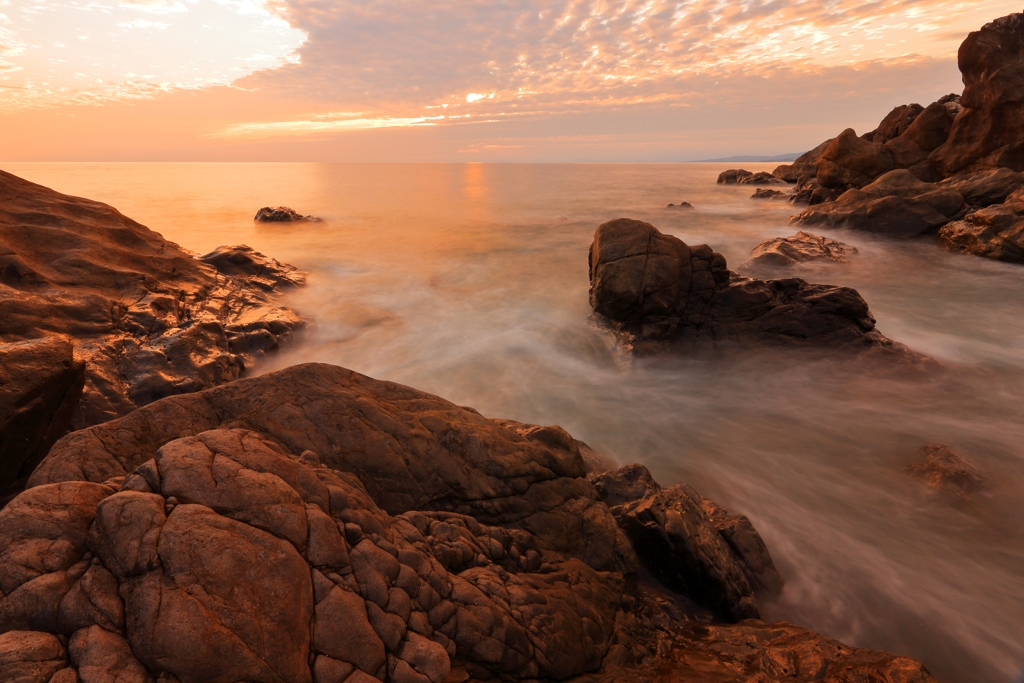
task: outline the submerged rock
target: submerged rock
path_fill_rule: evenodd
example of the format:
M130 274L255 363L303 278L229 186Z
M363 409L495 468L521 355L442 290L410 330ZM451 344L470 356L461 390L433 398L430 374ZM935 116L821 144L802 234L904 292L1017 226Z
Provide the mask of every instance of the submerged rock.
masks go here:
M724 257L705 245L690 247L674 236L664 235L650 224L630 219L619 219L600 225L590 251L591 308L625 336L635 353L645 353L720 345L842 348L855 352L868 350L890 352L903 357L915 357L906 347L888 340L877 330L866 303L854 289L814 284L795 278L769 281L745 278L728 270Z
M688 202L683 201L678 204L669 203L666 208L694 209L692 204Z
M815 661L802 680L825 681L827 671L854 671L866 680L931 682L925 668L912 660L840 645L802 628L748 621L734 626L702 625L662 606L675 598L661 587L637 587L635 554L588 479L576 441L561 428L492 420L428 394L330 366L310 364L152 403L122 418L68 435L56 445L25 491L0 512L0 672L64 680L329 681L562 680L585 674L598 681L662 670L653 680L674 680L672 662L699 662L705 677L781 671L779 662ZM620 505L620 516L664 535L670 555L645 552L645 562L714 592L685 597L718 605L731 618L748 614L752 588L741 594L751 537L741 523L685 488L661 489L649 477L640 499Z
M929 444L922 447L918 453L919 460L908 467L908 470L918 476L932 488L961 497L965 497L977 491L985 485L985 479L974 465L959 453L942 444Z
M77 428L108 420L167 395L195 391L239 378L256 357L274 349L305 323L296 313L272 303L279 289L300 282L294 271L245 247L222 248L201 260L105 204L61 194L0 171L0 339L11 342L63 334L74 340L76 355L86 363L85 388L71 423Z
M759 187L751 197L751 199L766 199L770 200L779 199L786 199L789 195L785 192L778 190L773 190Z
M279 206L281 207L263 207L258 210L254 217L254 222L324 222L322 218L311 215L302 215L288 207Z
M73 345L65 338L54 337L0 345L0 500L19 488L57 440L67 432L84 385L85 364L74 358Z
M832 239L802 231L792 236L766 240L757 245L751 252L751 257L745 266L759 266L790 267L800 263L817 262L847 263L850 256L858 254L858 250L854 247Z

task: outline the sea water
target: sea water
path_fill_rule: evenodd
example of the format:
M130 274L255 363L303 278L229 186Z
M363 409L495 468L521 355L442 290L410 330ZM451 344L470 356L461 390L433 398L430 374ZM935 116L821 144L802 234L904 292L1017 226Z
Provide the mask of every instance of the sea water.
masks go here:
M766 541L787 585L779 601L764 606L766 619L791 621L855 645L878 648L922 659L940 680L958 683L1013 682L1024 664L1024 266L947 253L930 240L894 241L840 231L814 230L857 247L860 253L847 264L799 269L792 273L813 281L855 287L863 295L884 334L940 361L942 372L910 374L852 364L835 354L778 353L755 349L729 356L625 361L609 335L589 319L587 252L597 225L620 216L645 220L691 244L708 243L742 274L751 248L763 239L795 233L787 221L796 209L784 201L752 201L753 187L715 185L723 164L207 164L8 164L3 169L60 191L104 201L197 254L224 244L246 244L309 273L308 286L289 294L284 302L317 322L302 338L251 370L258 374L305 361L328 362L431 392L491 416L560 426L620 463L642 462L664 485L684 481L731 510L749 516ZM945 443L971 460L988 480L985 488L964 502L936 493L906 471L922 444ZM325 218L327 223L254 225L252 215L264 205L284 205ZM665 207L688 200L694 210ZM771 170L768 165L746 164L750 171Z

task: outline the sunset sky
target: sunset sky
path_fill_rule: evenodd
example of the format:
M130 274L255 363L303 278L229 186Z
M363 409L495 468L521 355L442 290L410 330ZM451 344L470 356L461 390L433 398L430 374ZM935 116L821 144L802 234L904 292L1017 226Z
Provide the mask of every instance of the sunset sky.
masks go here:
M896 104L915 101L925 104L961 88L955 51L967 33L992 19L1021 9L1018 0L712 0L603 2L594 0L419 1L393 0L0 0L0 160L590 161L679 161L739 154L778 154L804 151L848 126L865 133Z

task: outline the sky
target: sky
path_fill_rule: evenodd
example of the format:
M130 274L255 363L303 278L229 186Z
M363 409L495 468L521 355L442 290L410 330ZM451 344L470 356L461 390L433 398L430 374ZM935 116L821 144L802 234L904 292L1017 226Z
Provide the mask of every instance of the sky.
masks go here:
M914 101L924 104L962 89L955 53L968 32L997 17L1022 9L1015 0L622 0L0 0L0 159L11 161L221 160L312 161L680 161L748 154L771 155L805 151L848 127L865 133L896 105Z

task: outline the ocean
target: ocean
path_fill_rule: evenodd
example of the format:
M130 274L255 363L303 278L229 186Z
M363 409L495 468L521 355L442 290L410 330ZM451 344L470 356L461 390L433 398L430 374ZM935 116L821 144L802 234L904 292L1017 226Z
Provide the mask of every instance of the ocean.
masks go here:
M816 231L857 247L851 263L794 270L793 275L859 290L885 335L941 362L939 373L895 373L849 362L838 355L754 350L738 354L631 361L616 349L613 338L589 317L587 252L597 225L620 216L645 220L691 244L708 243L740 273L752 247L765 238L794 234L791 204L750 200L754 187L716 186L716 175L730 164L564 164L6 163L2 169L57 190L106 202L197 254L225 244L246 244L309 273L308 286L288 295L283 302L317 321L307 334L250 370L256 374L307 361L327 362L429 391L493 417L558 425L620 463L641 462L665 485L683 482L755 523L787 583L781 599L764 607L766 619L792 621L854 645L879 648L921 659L943 682L964 683L1013 681L1024 666L1024 390L1024 268L945 252L929 240L894 241L841 231ZM922 444L945 443L971 460L988 480L985 489L965 502L938 495L906 471ZM265 205L282 205L323 217L327 223L253 224L252 215ZM694 204L693 211L665 207L682 200ZM750 171L771 170L772 164L744 164Z

